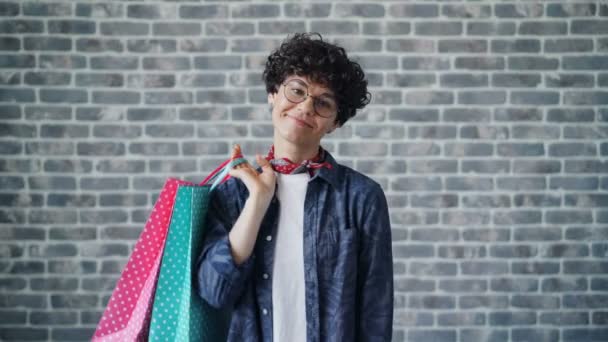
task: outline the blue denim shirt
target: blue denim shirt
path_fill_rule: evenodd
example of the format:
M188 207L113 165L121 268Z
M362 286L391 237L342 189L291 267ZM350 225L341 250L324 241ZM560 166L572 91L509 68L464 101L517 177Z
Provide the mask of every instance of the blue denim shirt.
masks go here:
M379 184L354 170L338 164L328 152L326 158L332 165L332 169L322 168L309 180L304 207L304 265L307 341L390 341L392 334L393 302L393 272L390 223L386 198ZM228 234L238 217L248 196L248 191L240 180L231 178L212 193L206 220L208 230L198 262L198 294L214 307L228 307L233 309L228 341L272 341L272 272L280 202L275 195L262 221L252 256L237 267L232 257ZM271 276L267 279L262 278L264 273Z

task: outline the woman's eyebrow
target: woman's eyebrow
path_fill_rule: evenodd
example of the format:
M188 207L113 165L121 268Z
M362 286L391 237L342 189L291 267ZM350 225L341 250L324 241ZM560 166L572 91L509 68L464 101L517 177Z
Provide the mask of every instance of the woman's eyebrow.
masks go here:
M303 84L304 85L308 88L311 86L306 82L303 80L299 78L293 78L286 81L287 82L294 81L298 81L298 82ZM328 92L324 92L319 95L316 96L324 96L329 97L334 100L336 99L336 96L333 94Z

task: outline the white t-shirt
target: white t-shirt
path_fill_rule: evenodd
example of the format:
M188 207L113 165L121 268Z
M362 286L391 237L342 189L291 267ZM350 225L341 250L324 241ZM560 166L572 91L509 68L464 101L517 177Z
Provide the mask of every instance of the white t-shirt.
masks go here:
M310 177L308 172L298 174L290 175L277 173L277 196L280 202L280 209L273 268L272 283L273 325L273 342L306 342L305 280L304 275L303 227L305 195Z

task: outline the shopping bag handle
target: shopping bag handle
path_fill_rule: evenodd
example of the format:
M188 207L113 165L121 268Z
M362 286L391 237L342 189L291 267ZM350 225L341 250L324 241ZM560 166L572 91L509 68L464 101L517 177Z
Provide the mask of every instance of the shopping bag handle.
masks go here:
M205 185L209 183L209 182L213 180L211 187L211 192L221 183L229 178L228 174L231 169L236 166L243 163L247 162L247 159L240 157L242 158L238 158L230 159L225 161L213 171L202 181L201 185Z

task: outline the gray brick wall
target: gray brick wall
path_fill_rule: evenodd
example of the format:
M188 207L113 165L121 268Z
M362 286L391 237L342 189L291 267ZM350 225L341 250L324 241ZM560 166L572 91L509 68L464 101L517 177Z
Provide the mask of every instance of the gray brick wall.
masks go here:
M227 156L231 143L241 143L247 155L265 152L270 143L271 125L260 75L264 58L290 31L318 31L347 48L367 70L373 96L372 104L344 127L327 138L324 145L344 163L372 176L384 187L390 202L394 244L395 292L394 341L607 341L608 333L608 4L604 1L451 1L285 2L19 1L1 1L0 7L0 340L88 340L165 178L171 175L197 181Z

